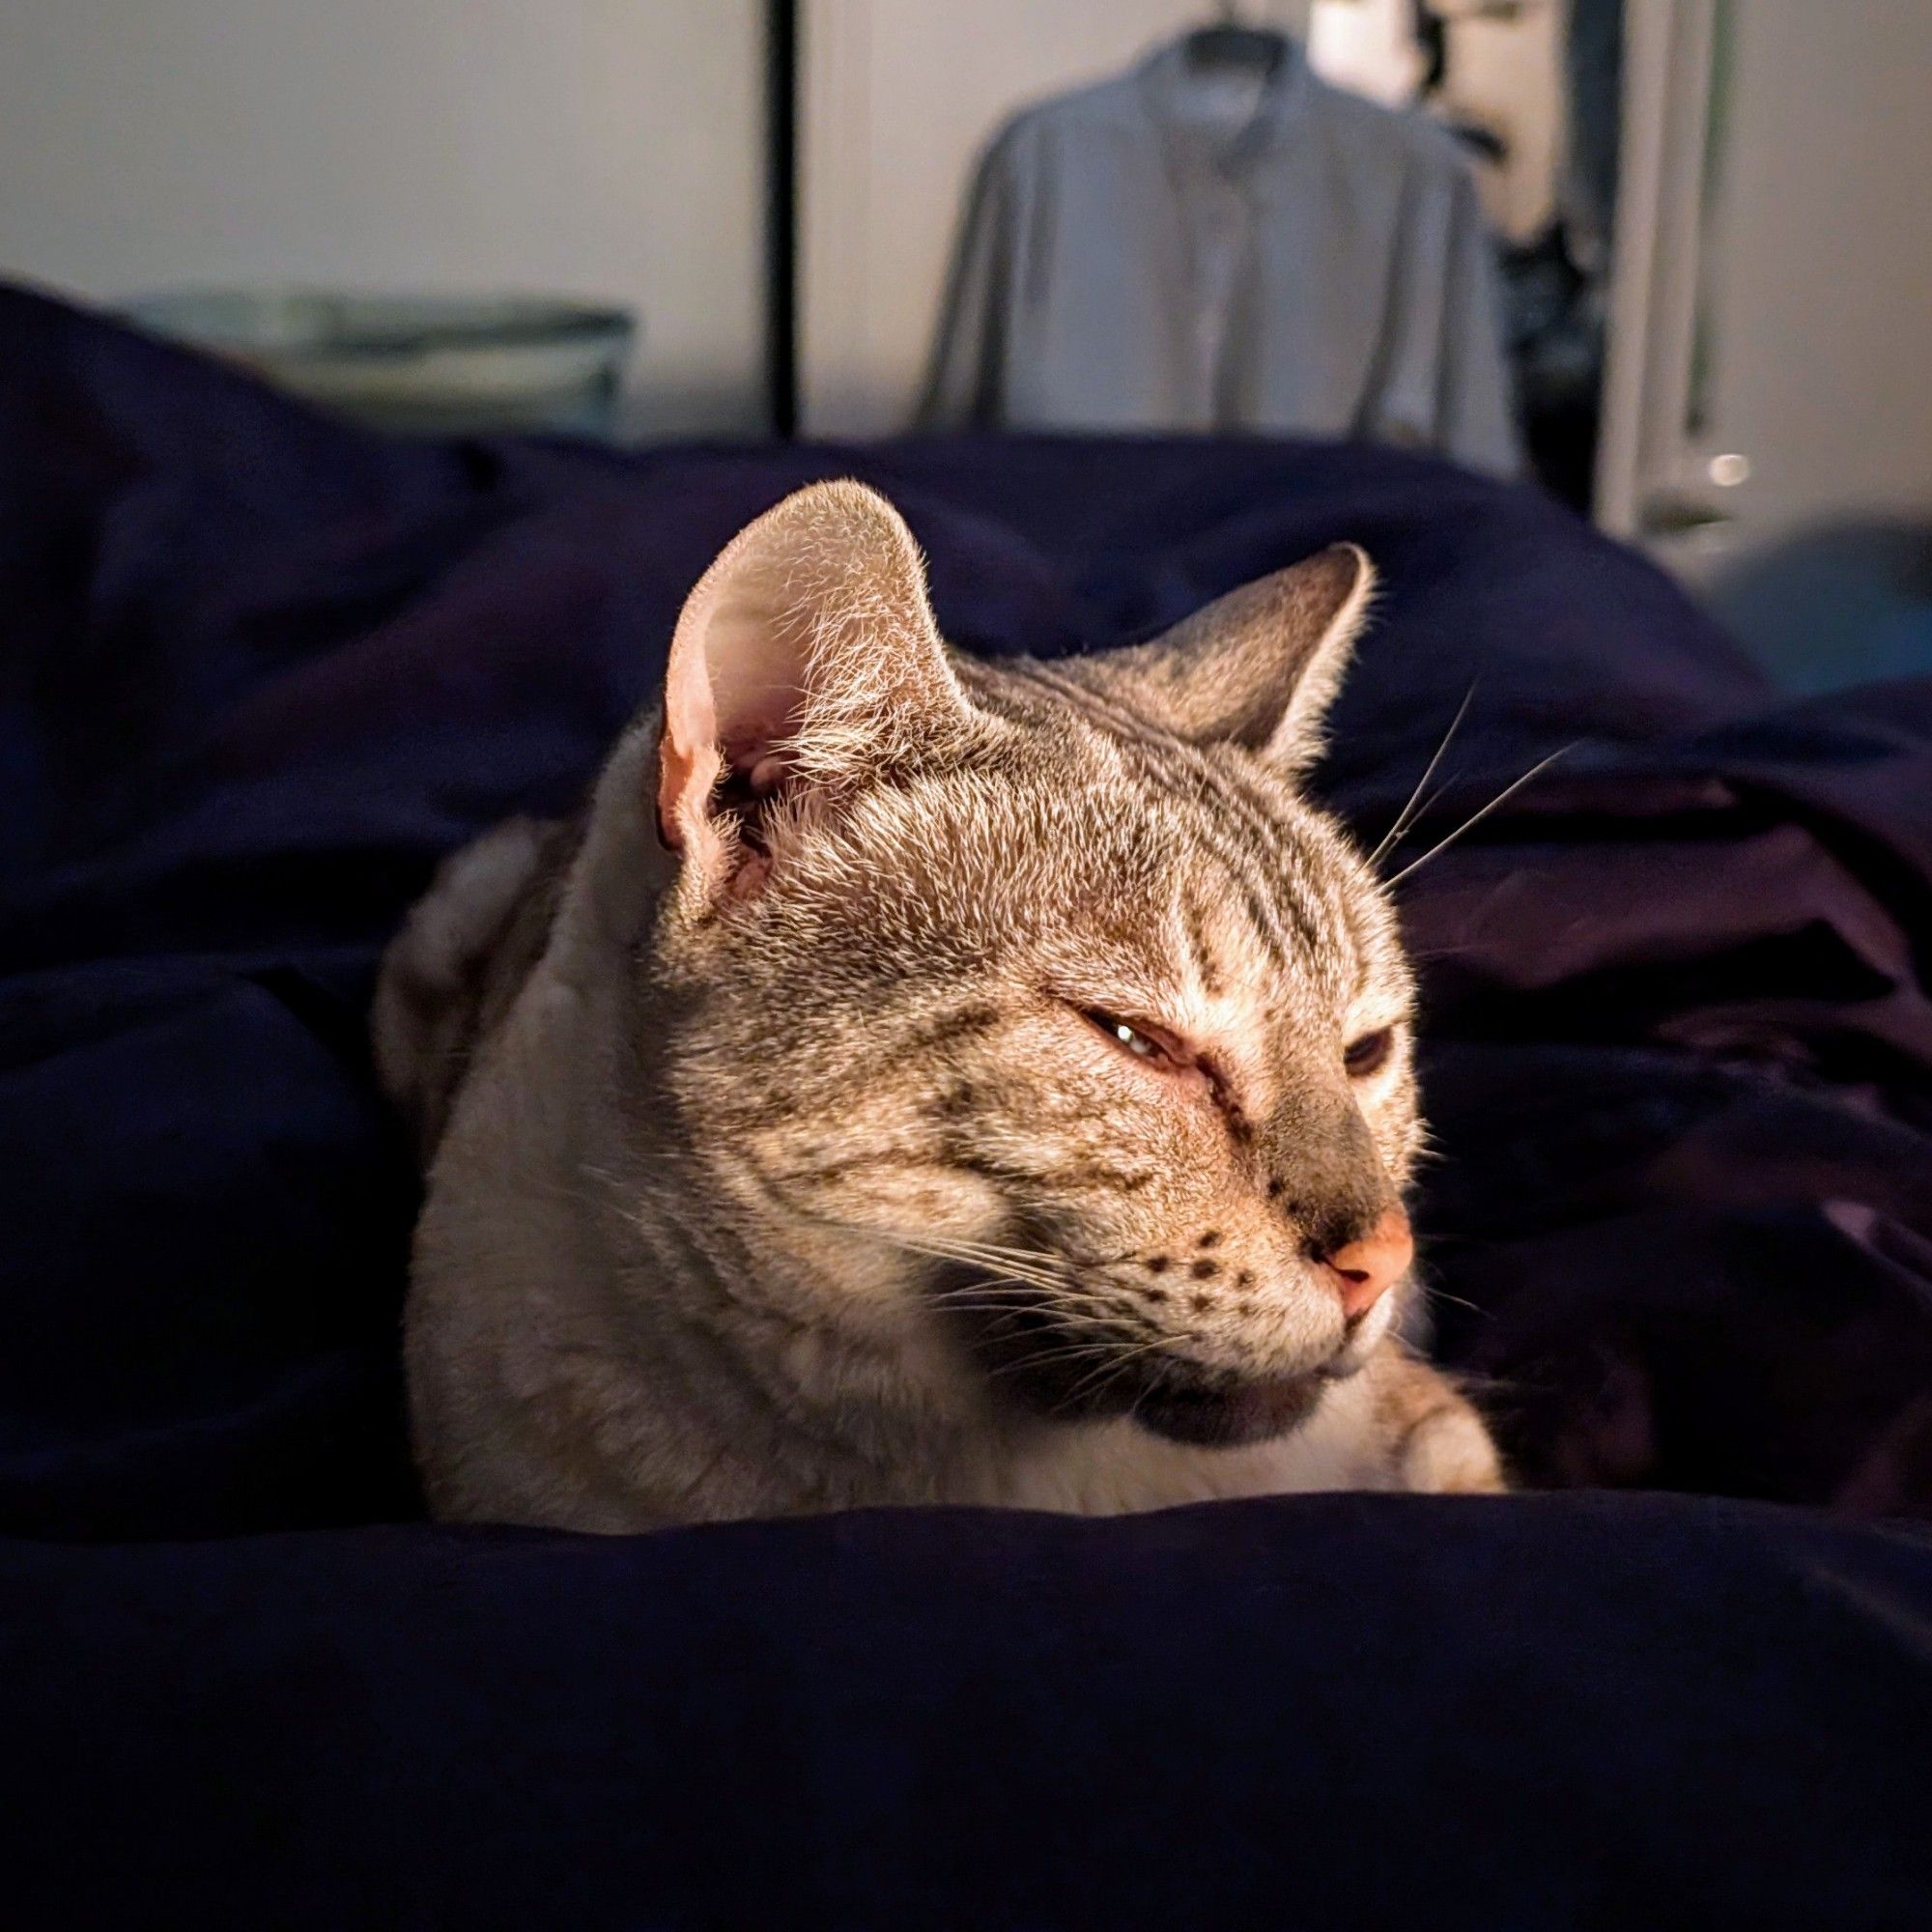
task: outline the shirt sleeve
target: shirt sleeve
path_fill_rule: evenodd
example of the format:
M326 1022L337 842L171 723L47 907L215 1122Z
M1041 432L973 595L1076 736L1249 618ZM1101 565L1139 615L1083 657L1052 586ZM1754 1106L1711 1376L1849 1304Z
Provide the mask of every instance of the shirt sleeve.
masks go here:
M1013 149L1015 129L1009 128L992 142L978 165L969 192L941 304L924 386L913 415L915 428L949 429L996 426L1002 417L1008 314L1012 292L1016 220L1016 188Z
M1502 339L1500 299L1492 247L1473 178L1459 154L1447 151L1429 155L1412 176L1394 241L1394 266L1376 366L1356 432L1370 440L1436 451L1474 469L1506 477L1518 475L1522 467L1512 383Z
M1441 451L1471 469L1509 478L1522 472L1523 459L1513 379L1503 341L1501 298L1493 243L1483 215L1475 183L1465 168L1455 174L1449 199L1436 438Z

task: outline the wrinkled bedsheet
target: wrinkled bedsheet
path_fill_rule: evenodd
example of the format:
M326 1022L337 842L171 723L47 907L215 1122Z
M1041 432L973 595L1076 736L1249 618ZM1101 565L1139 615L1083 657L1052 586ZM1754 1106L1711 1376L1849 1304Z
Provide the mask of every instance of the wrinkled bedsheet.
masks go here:
M900 1925L1914 1923L1932 1875L1924 1823L1932 1696L1932 688L1917 682L1786 703L1656 571L1538 497L1392 452L1276 442L920 441L856 448L603 450L537 441L389 442L319 418L223 369L25 293L0 291L0 1885L21 1925ZM927 547L942 625L968 647L1055 653L1146 637L1217 593L1339 537L1369 547L1384 583L1319 785L1372 843L1386 831L1468 699L1394 875L1558 747L1563 756L1397 887L1425 982L1425 1089L1438 1145L1417 1199L1440 1349L1480 1389L1530 1495L1498 1502L1346 1496L1219 1506L1116 1523L919 1511L608 1541L425 1525L407 1465L395 1343L416 1182L371 1078L363 1026L377 952L441 853L508 810L566 804L659 673L681 595L736 527L798 482L842 472L887 489Z

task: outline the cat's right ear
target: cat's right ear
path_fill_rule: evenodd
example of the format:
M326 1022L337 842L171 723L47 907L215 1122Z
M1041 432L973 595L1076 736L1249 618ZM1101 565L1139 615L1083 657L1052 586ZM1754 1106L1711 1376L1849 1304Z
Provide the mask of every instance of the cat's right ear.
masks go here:
M667 669L656 808L660 837L702 881L745 893L763 879L762 856L743 834L753 810L776 797L827 806L904 765L944 755L969 725L970 708L945 655L927 595L923 558L907 526L883 496L854 481L813 485L791 495L738 534L690 594L677 624Z

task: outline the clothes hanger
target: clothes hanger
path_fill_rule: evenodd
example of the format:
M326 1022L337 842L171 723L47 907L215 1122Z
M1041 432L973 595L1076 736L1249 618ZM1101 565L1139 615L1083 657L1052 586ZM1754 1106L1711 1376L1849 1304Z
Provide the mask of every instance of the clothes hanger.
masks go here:
M1281 69L1290 54L1290 36L1277 28L1242 23L1236 0L1225 0L1217 8L1216 23L1191 31L1182 43L1187 65L1198 71L1245 71L1269 79Z

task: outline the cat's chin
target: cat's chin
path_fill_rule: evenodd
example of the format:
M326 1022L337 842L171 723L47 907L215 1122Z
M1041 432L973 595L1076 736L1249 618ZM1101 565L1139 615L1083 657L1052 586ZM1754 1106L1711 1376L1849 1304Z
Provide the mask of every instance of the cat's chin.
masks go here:
M1199 1390L1172 1387L1151 1389L1133 1405L1133 1420L1156 1435L1190 1446L1237 1447L1272 1439L1301 1427L1312 1415L1321 1400L1323 1381L1316 1376L1243 1382L1224 1389Z
M1153 1435L1188 1446L1232 1448L1263 1442L1287 1435L1306 1423L1318 1408L1326 1385L1349 1372L1334 1362L1296 1376L1234 1377L1164 1351L1154 1354L1130 1332L1113 1338L1121 1358L1095 1370L1096 1325L1089 1323L1068 1339L1041 1312L1016 1304L989 1322L967 1318L965 1328L999 1398L1054 1423L1130 1419Z

